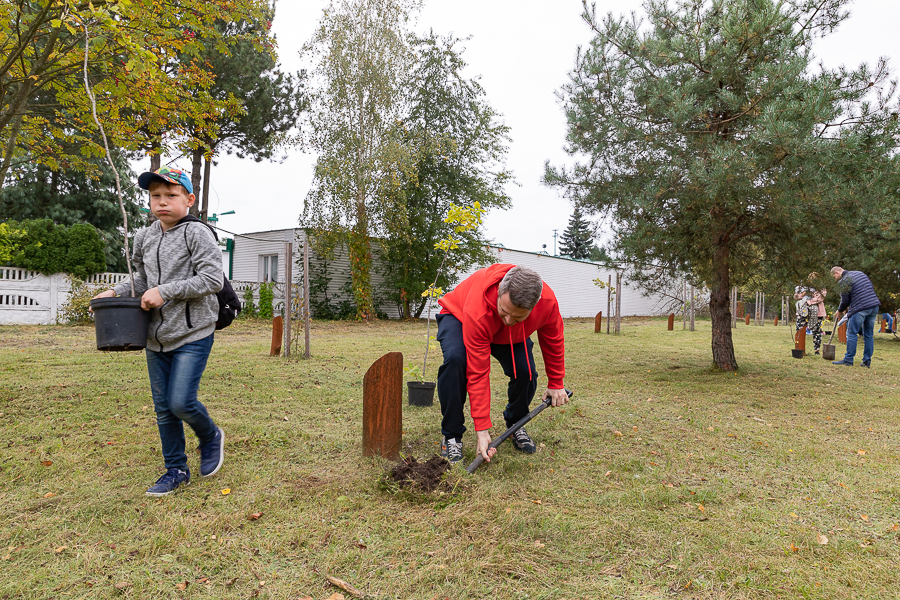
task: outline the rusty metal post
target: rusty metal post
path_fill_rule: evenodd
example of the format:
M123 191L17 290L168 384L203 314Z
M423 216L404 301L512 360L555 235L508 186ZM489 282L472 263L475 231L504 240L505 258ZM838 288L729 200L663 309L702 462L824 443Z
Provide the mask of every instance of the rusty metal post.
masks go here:
M379 455L389 459L396 459L399 454L402 436L402 391L403 355L399 352L390 352L374 362L364 376L363 387L363 456Z

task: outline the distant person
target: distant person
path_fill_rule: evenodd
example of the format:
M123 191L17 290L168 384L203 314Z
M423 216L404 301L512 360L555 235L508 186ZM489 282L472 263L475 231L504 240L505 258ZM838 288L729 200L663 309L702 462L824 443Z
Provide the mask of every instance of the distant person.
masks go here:
M437 388L442 414L442 455L453 464L463 459L462 437L465 431L463 408L468 392L472 420L476 431L476 452L489 462L497 449L490 449L491 409L490 373L492 356L498 360L509 380L507 388L508 403L503 414L507 429L528 414L530 404L537 390L537 375L530 335L537 332L548 379L547 388L541 397L552 399L552 406L563 406L568 400L563 383L565 371L564 327L555 295L534 270L507 264L494 264L471 275L440 299L441 311L436 318L438 325L437 340L441 345L444 361L438 372ZM535 453L536 445L523 426L512 437L513 446L520 452Z
M893 333L893 325L894 321L893 317L890 312L884 312L883 315L886 325L885 324L886 333Z
M185 447L184 422L190 426L199 439L200 475L206 477L218 472L224 461L224 431L216 425L205 407L197 398L199 384L213 344L215 324L218 317L218 301L215 294L223 287L224 279L220 249L207 226L188 213L195 200L189 176L180 170L164 167L154 172L143 173L138 180L138 186L149 191L151 212L159 219L135 235L133 248L134 282L135 293L142 294L141 308L152 312L146 349L147 366L166 472L145 493L150 496L164 496L189 483L191 477ZM94 297L99 298L130 294L130 285L127 279L113 288Z
M825 298L827 294L827 290L823 289L815 289L814 285L819 275L815 272L810 274L808 278L809 286L809 296L807 300L808 308L808 328L813 337L814 345L814 354L820 354L820 350L822 338L822 331L821 326L823 321L827 314L824 304Z
M874 327L880 303L869 277L860 271L845 271L842 267L836 266L831 269L831 274L838 282L838 286L841 293L841 301L835 319L837 324L839 314L846 312L847 320L847 340L845 357L841 360L832 363L836 365L852 366L856 352L858 336L861 332L864 337L864 348L861 366L869 368L874 349Z
M796 324L795 333L804 328L809 328L809 318L810 310L809 301L811 298L811 294L808 288L804 286L796 286L794 295L796 314Z

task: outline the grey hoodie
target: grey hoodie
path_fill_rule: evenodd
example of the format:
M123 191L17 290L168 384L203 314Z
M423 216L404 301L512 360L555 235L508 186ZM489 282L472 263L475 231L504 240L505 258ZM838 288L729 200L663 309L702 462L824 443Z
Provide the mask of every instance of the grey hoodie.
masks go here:
M133 260L135 293L139 296L152 287L157 287L165 303L161 307L153 309L146 348L157 352L170 351L186 344L205 338L214 332L218 311L218 301L215 295L222 288L224 280L221 251L208 228L198 221L178 223L164 232L159 221L137 231L134 240ZM115 292L122 296L130 295L130 284L127 279L115 286Z

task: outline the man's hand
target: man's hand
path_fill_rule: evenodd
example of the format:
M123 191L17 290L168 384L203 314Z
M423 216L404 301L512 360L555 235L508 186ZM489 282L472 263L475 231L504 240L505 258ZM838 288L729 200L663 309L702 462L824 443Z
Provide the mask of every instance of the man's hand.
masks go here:
M492 440L489 431L490 430L476 431L476 450L477 454L481 455L486 462L490 462L491 458L496 454L496 448L488 448Z
M141 308L146 311L162 306L165 302L160 293L157 286L153 288L149 289L142 295L141 302Z
M92 299L104 298L111 297L115 297L116 295L115 290L108 290L95 295ZM89 312L94 312L90 306L88 308Z
M547 388L542 397L542 401L548 398L551 398L551 405L554 407L562 406L568 402L568 396L565 389L553 389Z

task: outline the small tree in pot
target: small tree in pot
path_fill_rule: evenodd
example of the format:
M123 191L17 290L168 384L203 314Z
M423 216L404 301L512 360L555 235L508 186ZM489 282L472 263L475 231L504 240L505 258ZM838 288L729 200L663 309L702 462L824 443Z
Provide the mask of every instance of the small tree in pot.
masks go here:
M434 336L430 336L430 317L433 303L443 295L443 289L437 286L437 281L446 263L450 252L458 248L461 241L457 236L469 231L476 229L481 225L484 211L479 202L475 202L471 207L464 207L452 204L444 222L453 225L453 233L442 239L435 244L435 248L444 252L443 259L432 284L422 293L422 297L428 298L426 338L426 344L421 371L416 364L406 370L411 379L407 383L410 405L423 406L429 406L433 404L433 394L436 386L435 382L424 381L427 365L428 353L430 349L436 349Z

